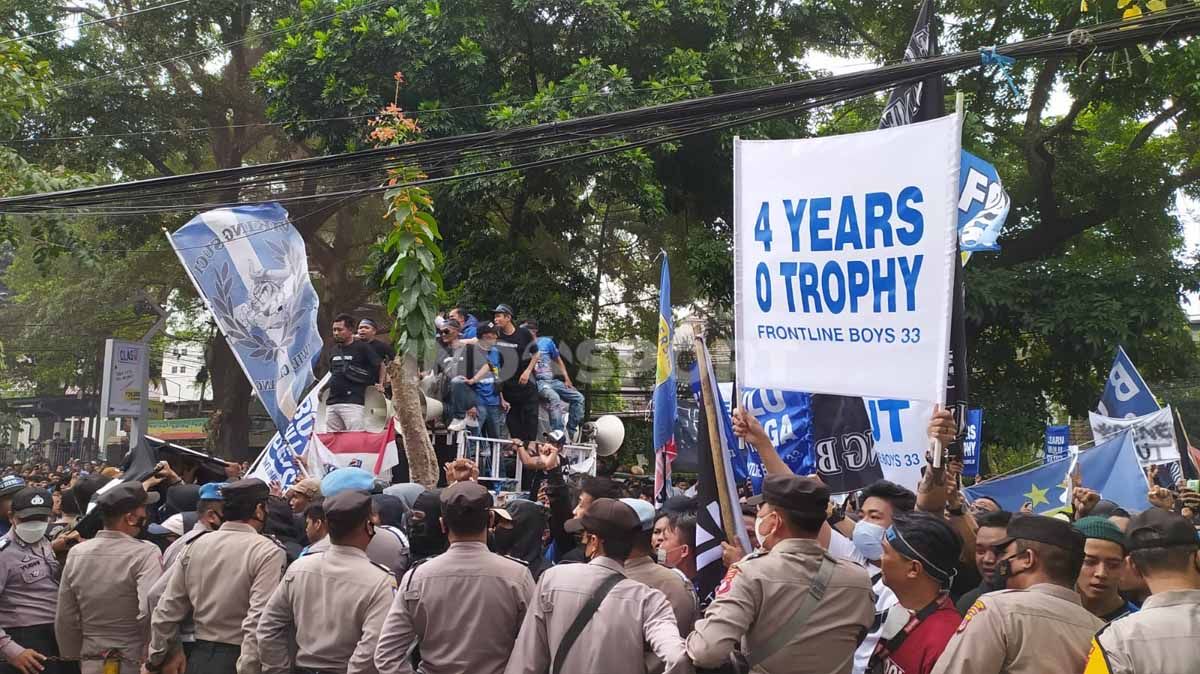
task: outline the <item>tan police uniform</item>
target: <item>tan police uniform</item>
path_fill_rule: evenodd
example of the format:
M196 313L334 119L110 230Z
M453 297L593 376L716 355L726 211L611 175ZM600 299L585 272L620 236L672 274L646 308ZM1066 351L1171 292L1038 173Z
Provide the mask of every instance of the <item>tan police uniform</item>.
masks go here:
M623 563L598 555L590 563L561 565L545 571L540 578L531 608L526 614L512 655L505 670L506 674L542 674L549 671L565 634L596 589L615 574L621 578L607 594L561 664L563 673L644 672L646 645L662 661L668 674L693 672L673 612L663 593L624 576ZM629 506L612 499L595 499L584 516L566 522L567 533L576 533L582 529L604 540L624 539L631 542L640 528L640 520Z
M409 568L410 564L409 544L406 536L397 528L385 525L377 525L375 529L376 534L371 540L366 551L369 560L385 567L398 578ZM327 534L325 537L305 548L302 553L303 556L328 550L332 543Z
M1192 674L1200 670L1200 589L1181 589L1153 594L1145 602L1140 611L1112 622L1096 635L1085 674ZM1128 527L1127 540L1130 551L1152 548L1185 548L1193 551L1189 563L1196 564L1195 552L1199 547L1195 530L1188 520L1177 514L1156 507L1133 516Z
M245 522L227 521L217 531L199 536L188 545L179 559L178 566L153 613L148 666L153 671L157 670L177 644L181 624L191 613L195 626L196 644L188 661L188 674L227 674L235 668L238 674L258 674L260 670L257 637L258 620L264 607L281 580L286 562L286 553L280 545ZM227 508L240 501L266 502L269 491L261 480L247 479L232 483L223 489Z
M523 564L490 552L485 543L461 541L451 544L446 552L417 565L404 575L386 620L375 658L380 674L411 673L409 655L415 645L419 647L422 659L420 669L425 674L447 674L461 672L500 674L504 669L534 590L532 575ZM474 482L460 482L443 489L439 497L440 511L451 530L456 523L485 521L494 500L486 488Z
M715 593L715 598L687 640L688 654L697 667L720 667L737 647L747 658L765 657L752 671L763 673L786 672L821 674L846 674L852 670L855 650L872 624L875 612L871 584L865 569L853 563L829 558L815 539L784 538L770 547L770 551L755 553L731 566ZM766 504L822 518L829 502L829 489L818 480L791 475L770 475L764 480L762 493L749 501L750 505ZM835 565L823 597L800 628L782 647L771 653L764 653L765 646L791 620L812 586L823 561Z
M518 562L490 552L483 542L456 542L444 553L416 566L404 575L384 626L376 654L376 661L380 674L410 673L409 654L414 645L419 646L422 658L420 670L425 674L449 674L455 672L494 674L503 672L535 588L529 569Z
M736 647L749 656L763 646L792 616L803 598L807 595L824 557L824 551L814 539L785 539L775 544L767 554L749 557L733 565L717 590L714 600L687 640L688 654L698 667L719 667ZM837 565L823 598L811 616L788 643L757 666L754 672L802 672L816 674L844 674L852 671L854 651L873 622L874 610L870 580L863 568L849 562L829 560Z
M139 663L145 658L149 628L149 615L145 610L149 590L162 574L161 554L156 546L117 531L101 530L96 536L73 547L68 554L60 583L55 630L61 654L65 657L95 657L109 649L118 649L121 654L121 673L137 672ZM124 514L132 512L140 505L157 501L158 493L146 494L139 483L125 483L108 491L96 501L103 513ZM80 664L82 674L99 674L105 669L102 659L87 659Z
M332 544L324 552L307 555L292 564L262 613L258 627L258 642L263 674L290 674L296 672L375 674L374 655L377 641L394 594L396 580L389 570L370 561L362 548ZM324 502L326 518L333 521L343 518L366 526L370 513L370 495L347 489Z
M28 649L46 656L59 656L54 627L61 567L44 532L34 543L27 543L11 529L0 541L0 657L0 674L15 674L18 670L8 663ZM32 487L25 487L16 492L12 499L12 514L25 518L50 517L52 498L50 492ZM45 662L45 674L58 674L66 669L55 662Z
M982 595L969 610L935 666L932 674L1024 674L1075 673L1083 670L1091 637L1105 623L1082 607L1078 594L1073 590L1057 585L1046 583L1032 586L1026 590L1003 590Z
M644 584L663 593L672 607L681 636L685 637L690 634L698 616L698 599L691 585L678 573L655 562L649 557L644 555L627 561L624 565L624 574L630 579Z

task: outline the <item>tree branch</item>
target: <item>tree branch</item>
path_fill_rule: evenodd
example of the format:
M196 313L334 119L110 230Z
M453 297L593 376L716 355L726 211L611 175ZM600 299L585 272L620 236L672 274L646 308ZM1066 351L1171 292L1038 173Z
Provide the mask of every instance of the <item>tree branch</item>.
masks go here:
M106 15L100 13L89 7L73 6L64 6L61 10L74 14L84 14L96 20L102 20L108 18Z
M1185 109L1185 106L1179 105L1172 105L1161 111L1145 124L1131 142L1128 147L1128 151L1134 151L1140 149L1151 137L1156 130L1163 124L1176 116Z

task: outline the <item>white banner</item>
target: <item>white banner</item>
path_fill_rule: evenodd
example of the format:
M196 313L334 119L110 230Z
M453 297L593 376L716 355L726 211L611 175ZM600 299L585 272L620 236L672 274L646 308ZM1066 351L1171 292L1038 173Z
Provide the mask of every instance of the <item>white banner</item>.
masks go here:
M874 448L886 479L916 492L921 476L921 469L925 464L925 453L929 446L928 427L935 407L934 403L905 400L864 398L871 421L875 441Z
M103 416L114 417L139 417L142 413L143 361L147 353L146 345L138 342L108 339L105 346L105 369L102 385Z
M1140 463L1144 466L1179 461L1180 455L1175 436L1172 412L1169 405L1155 412L1135 418L1110 418L1091 411L1089 415L1094 441L1098 443L1129 428L1133 428L1133 439Z
M953 272L956 261L957 212L961 119L954 115L930 121L857 134L800 140L734 141L735 286L738 381L748 387L940 402L946 385Z
M304 470L300 464L300 458L305 451L316 427L316 414L320 404L320 394L331 376L327 373L308 393L297 408L284 431L275 434L251 467L247 477L256 477L268 483L278 482L284 491L304 477Z

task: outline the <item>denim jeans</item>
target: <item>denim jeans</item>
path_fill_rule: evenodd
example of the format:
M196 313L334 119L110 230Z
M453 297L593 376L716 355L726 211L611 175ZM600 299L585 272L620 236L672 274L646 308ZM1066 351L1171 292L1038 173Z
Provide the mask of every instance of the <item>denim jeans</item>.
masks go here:
M465 418L467 410L476 405L476 396L472 387L466 383L465 378L457 377L451 380L449 398L446 402L445 415L447 421Z
M574 388L568 388L564 382L556 380L538 380L537 384L540 397L548 401L551 407L550 422L551 430L564 430L562 415L558 409L567 404L569 410L569 419L567 423L567 431L572 434L576 432L581 424L584 412L584 395Z

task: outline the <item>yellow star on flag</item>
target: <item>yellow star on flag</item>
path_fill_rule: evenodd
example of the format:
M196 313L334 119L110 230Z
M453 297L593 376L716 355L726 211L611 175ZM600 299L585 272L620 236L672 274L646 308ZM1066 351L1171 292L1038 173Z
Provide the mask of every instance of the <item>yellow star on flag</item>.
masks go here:
M1035 509L1040 504L1050 504L1046 496L1049 489L1041 489L1036 484L1032 484L1030 492L1023 494L1031 501L1031 507Z

